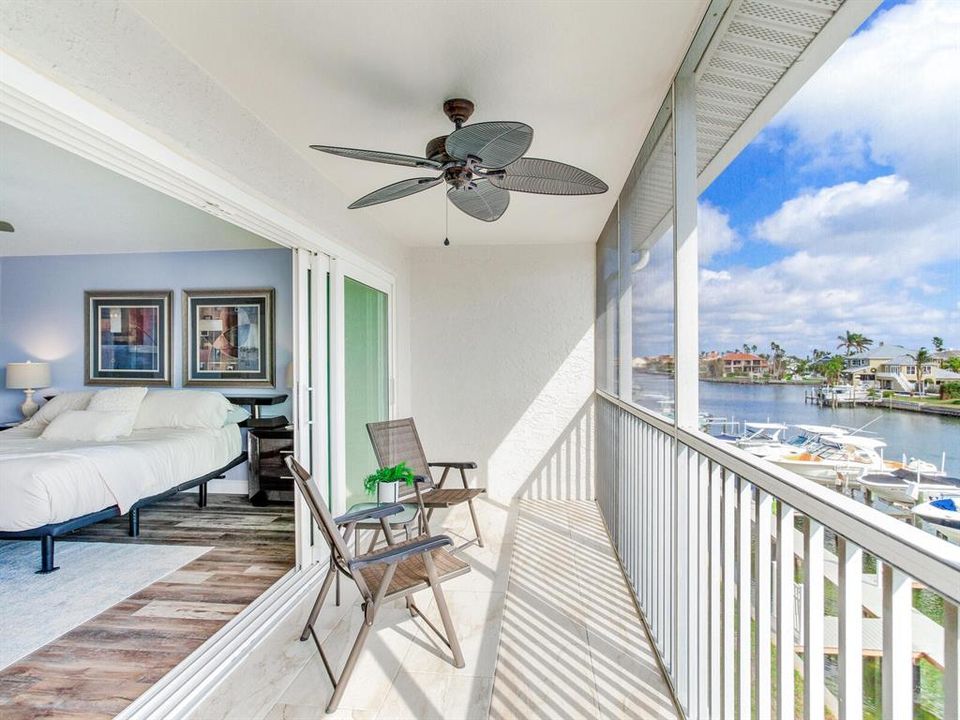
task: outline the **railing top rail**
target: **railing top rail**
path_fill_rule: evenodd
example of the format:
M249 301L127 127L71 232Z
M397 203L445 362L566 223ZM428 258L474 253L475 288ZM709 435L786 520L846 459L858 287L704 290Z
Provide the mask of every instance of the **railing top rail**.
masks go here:
M896 567L955 603L960 603L960 548L848 497L761 459L701 432L677 428L650 412L628 403L601 390L596 390L598 396L677 439L706 457L852 542L883 561Z

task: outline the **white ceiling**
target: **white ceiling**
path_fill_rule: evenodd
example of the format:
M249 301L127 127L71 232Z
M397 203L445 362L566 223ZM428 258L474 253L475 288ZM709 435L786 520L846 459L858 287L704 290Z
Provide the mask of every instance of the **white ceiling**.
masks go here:
M0 256L243 249L277 246L268 241L209 214L10 126L0 123L0 219L10 222L16 228L14 233L0 233Z
M516 120L530 124L536 132L529 154L580 166L607 182L612 191L595 197L554 197L515 193L504 218L490 225L470 218L450 206L450 237L459 244L594 242L705 10L707 0L520 2L378 2L131 0L131 4L177 47L343 191L344 205L376 188L416 175L421 171L334 157L307 149L310 143L364 148L421 155L428 140L453 129L440 109L444 98L472 98L477 108L471 121ZM365 213L379 221L388 233L407 244L437 244L444 234L443 193L439 187L401 200L352 212Z

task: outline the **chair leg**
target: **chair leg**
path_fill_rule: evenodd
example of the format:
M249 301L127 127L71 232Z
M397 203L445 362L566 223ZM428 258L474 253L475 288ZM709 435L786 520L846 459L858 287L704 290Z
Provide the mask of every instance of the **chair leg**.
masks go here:
M367 550L368 553L373 552L379 537L381 531L379 527L373 531L372 538Z
M479 547L484 547L484 545L475 508L473 503L473 499L468 500L468 504ZM465 489L468 489L469 487L464 469L460 468L460 473L462 482Z
M450 467L446 467L441 475L441 479L436 489L442 489L446 481L447 477L449 473ZM435 508L431 508L427 513L426 518L426 524L428 524L431 518ZM426 531L429 532L429 529Z
M386 594L397 567L396 564L391 564L387 568L383 576L381 584L375 597L363 603L364 619L350 653L338 678L334 684L334 692L326 709L327 714L335 711L353 671L367 637L375 621L377 612Z
M339 678L335 684L334 692L326 708L326 713L331 713L336 710L364 645L372 626L364 621L361 626L351 651L342 670Z
M438 579L432 556L429 552L423 555L424 563L442 621L449 645L453 655L453 665L458 668L463 668L465 664L461 648L448 606Z
M310 636L310 632L317 619L334 578L338 574L332 559L331 559L328 573L324 580L313 607L300 637L300 641L305 641Z

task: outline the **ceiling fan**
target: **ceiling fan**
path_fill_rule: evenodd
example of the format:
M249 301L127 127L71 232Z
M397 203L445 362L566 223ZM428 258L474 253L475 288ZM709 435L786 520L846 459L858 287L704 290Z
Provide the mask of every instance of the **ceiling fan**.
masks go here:
M437 171L440 175L402 180L369 193L349 205L350 209L362 208L402 198L431 188L443 182L447 184L447 198L465 214L489 223L498 220L508 208L511 191L556 195L585 195L607 192L608 186L592 174L568 164L543 159L523 157L532 143L533 129L524 123L497 121L464 125L474 111L474 103L465 99L449 99L443 105L444 112L456 128L451 134L429 140L423 157L377 151L320 145L310 145L315 150L349 158Z

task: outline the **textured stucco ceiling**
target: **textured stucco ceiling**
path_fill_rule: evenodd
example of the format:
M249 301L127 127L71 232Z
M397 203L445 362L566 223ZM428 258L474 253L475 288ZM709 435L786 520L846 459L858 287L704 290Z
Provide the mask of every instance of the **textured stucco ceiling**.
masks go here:
M200 2L180 0L133 0L130 4L162 34L341 190L343 205L380 186L417 175L418 171L322 155L307 148L312 142L420 155L428 140L453 128L439 109L446 97L468 97L478 106L472 121L517 120L531 124L536 132L529 154L579 165L609 183L612 191L600 196L563 198L514 193L510 208L498 223L479 223L450 206L450 236L459 243L493 244L500 243L594 242L703 13L707 0L646 0L642 2L259 2ZM439 188L401 200L354 212L371 214L394 238L409 245L435 245L444 233L444 201Z
M14 224L15 233L0 233L0 256L233 249L277 247L268 241L211 215L8 125L0 123L0 218Z

